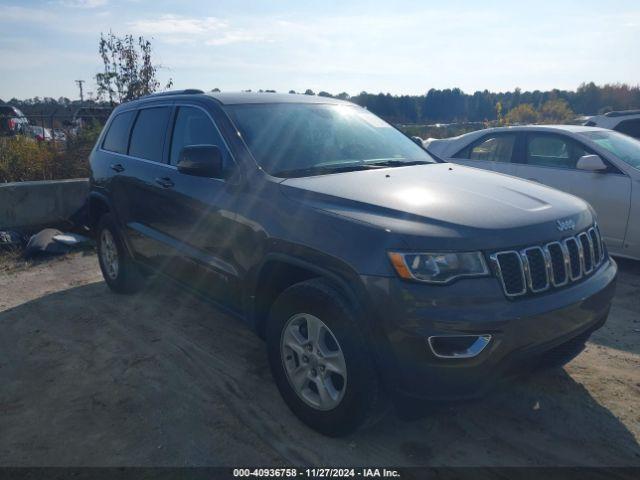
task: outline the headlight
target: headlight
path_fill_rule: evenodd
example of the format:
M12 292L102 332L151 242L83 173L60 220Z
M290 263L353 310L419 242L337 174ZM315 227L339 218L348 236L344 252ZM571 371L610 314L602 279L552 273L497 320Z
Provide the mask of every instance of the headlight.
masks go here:
M390 252L389 256L394 267L399 276L405 279L411 279L430 283L443 284L462 277L470 277L487 276L489 272L484 257L481 252L434 253L406 253Z

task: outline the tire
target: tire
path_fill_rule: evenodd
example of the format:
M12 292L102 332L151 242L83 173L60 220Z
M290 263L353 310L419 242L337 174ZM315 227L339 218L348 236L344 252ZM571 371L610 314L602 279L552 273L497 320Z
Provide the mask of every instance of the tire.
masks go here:
M124 246L122 236L111 214L107 213L102 216L98 224L97 235L97 246L99 263L105 281L112 291L123 294L131 294L140 290L144 285L144 277Z
M382 410L382 391L364 335L355 313L339 292L323 279L312 279L291 286L278 297L271 309L266 331L268 356L272 374L283 398L293 413L308 426L325 435L334 437L346 435L379 417ZM320 331L314 341L312 331ZM335 372L343 369L344 375Z

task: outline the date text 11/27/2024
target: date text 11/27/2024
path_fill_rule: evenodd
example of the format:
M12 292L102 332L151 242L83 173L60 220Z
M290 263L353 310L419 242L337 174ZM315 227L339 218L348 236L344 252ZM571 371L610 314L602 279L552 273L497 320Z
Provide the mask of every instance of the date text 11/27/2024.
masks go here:
M289 468L241 469L233 469L233 476L237 478L247 477L274 478L282 477L289 478L301 477L312 478L354 478L358 477L367 478L399 478L400 474L397 470L382 468L363 468L359 469L353 468L309 468L303 469Z

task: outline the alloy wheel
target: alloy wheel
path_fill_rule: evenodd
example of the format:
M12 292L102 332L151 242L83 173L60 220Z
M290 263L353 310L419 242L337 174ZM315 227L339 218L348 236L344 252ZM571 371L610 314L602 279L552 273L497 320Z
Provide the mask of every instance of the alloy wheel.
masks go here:
M335 336L328 326L316 316L304 313L299 313L292 316L286 323L281 336L280 349L282 361L289 383L300 399L315 409L324 411L333 409L339 405L345 394L347 383L347 369L343 352Z
M118 276L119 266L119 260L117 248L112 233L107 229L103 229L100 238L100 252L103 265L107 274L111 280L116 280Z

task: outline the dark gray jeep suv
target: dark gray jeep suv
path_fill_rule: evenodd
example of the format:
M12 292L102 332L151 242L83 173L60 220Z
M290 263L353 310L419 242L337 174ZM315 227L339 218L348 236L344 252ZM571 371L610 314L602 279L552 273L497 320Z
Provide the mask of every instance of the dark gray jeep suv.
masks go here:
M273 94L206 94L196 89L152 95L115 108L91 155L90 217L98 240L100 266L108 285L116 292L131 293L139 289L150 272L162 273L242 319L266 339L271 370L280 392L291 410L308 425L328 435L345 434L373 417L384 397L444 400L471 398L483 393L498 380L531 367L562 365L579 353L590 334L605 323L615 287L616 267L602 242L593 210L582 200L538 184L439 161L380 118L353 104L323 97Z

